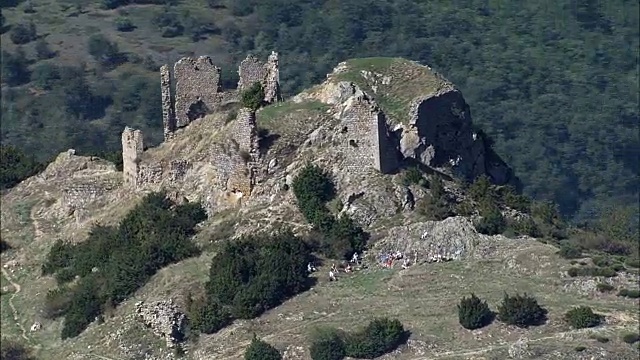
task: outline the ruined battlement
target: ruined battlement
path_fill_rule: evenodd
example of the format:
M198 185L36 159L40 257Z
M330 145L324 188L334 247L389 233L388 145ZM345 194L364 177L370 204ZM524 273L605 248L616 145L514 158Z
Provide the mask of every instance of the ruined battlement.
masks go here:
M223 92L220 77L221 69L213 64L213 60L208 56L201 56L197 58L187 57L181 59L174 64L172 77L169 65L163 65L160 70L162 97L163 124L165 141L169 141L177 130L186 126L194 120L215 112L219 108L226 103L238 101L238 93L256 82L260 82L264 88L266 104L282 100L279 82L278 53L272 52L265 63L260 63L255 56L249 55L241 63L238 70L239 77L238 90ZM172 82L175 82L175 93L171 95Z
M122 134L123 173L123 181L125 185L136 187L139 169L140 159L144 150L144 143L143 136L141 131L126 127Z

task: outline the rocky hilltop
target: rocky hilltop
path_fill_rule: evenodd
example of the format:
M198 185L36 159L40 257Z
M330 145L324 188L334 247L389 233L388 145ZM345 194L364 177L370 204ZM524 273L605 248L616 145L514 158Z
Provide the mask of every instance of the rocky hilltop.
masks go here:
M335 215L347 214L373 236L370 251L403 251L419 262L437 258L483 260L496 257L490 266L478 270L469 265L441 265L449 268L423 268L395 276L374 271L363 275L385 291L413 293L430 284L440 292L455 288L466 294L466 286L494 271L525 276L541 284L559 285L560 265L553 261L555 249L525 236L517 240L479 234L474 227L477 211L439 221L426 221L415 206L430 193L427 188L403 181L407 169L418 169L421 174L440 178L451 201L460 204L468 197L460 185L484 175L496 185L519 185L512 170L492 151L483 133L473 126L469 107L457 87L427 66L399 58L352 59L339 64L323 83L285 100L279 94L278 55L273 52L264 64L251 55L240 65L238 90L221 91L219 69L206 57L181 59L172 70L166 65L161 70L165 142L156 147L146 148L142 131L126 128L122 134L123 170L100 158L76 156L73 149L61 154L40 174L28 179L2 196L2 237L18 248L3 255L5 276L22 285L11 297L10 306L20 326L16 332L36 345L39 353L72 359L90 359L94 355L104 359L173 358L160 338L179 326L170 321L186 322L172 300L205 280L212 252L207 247L221 238L237 236L284 225L304 234L310 227L298 210L291 188L293 179L308 162L329 171L337 188L337 199L330 204ZM163 189L176 202L201 201L209 216L195 237L205 250L204 255L162 269L135 297L124 302L103 324L94 323L77 338L59 341L60 321L43 319L40 309L46 289L54 288L53 278L40 276L39 270L54 239L82 241L93 224L115 224L147 193ZM303 330L317 322L330 322L335 313L345 320L364 321L363 308L335 309L351 302L379 299L362 307L389 312L388 300L405 319L416 316L401 300L350 280L340 285L323 284L253 321L238 321L218 334L207 336L189 350L188 356L195 359L236 359L254 331L274 340L289 359L306 359ZM447 347L452 341L436 338L425 327L394 358L412 359L438 357L470 356L484 351L459 352ZM247 107L242 94L259 82L264 94L260 108ZM505 328L499 330L503 339L485 349L503 350L525 334ZM454 331L462 343L473 348L473 337L483 338L483 333L463 334ZM459 285L451 285L450 279L435 278L439 270L458 278ZM510 218L527 216L505 206L500 210ZM618 323L630 320L610 309ZM411 276L431 278L417 285ZM417 297L415 306L434 306L423 302ZM459 295L449 295L448 304L455 302ZM8 318L3 305L3 329ZM35 331L24 330L37 323ZM141 322L154 329L148 331Z

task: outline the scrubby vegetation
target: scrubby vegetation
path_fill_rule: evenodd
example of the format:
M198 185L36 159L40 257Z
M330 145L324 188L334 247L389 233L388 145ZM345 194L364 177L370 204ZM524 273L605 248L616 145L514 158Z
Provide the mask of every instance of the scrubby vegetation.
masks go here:
M571 277L585 276L589 276L593 277L595 276L610 277L614 277L618 273L614 269L606 267L605 268L599 267L585 266L587 267L573 267L569 269L567 273Z
M547 310L540 306L535 298L526 294L526 293L522 295L518 294L511 296L505 293L502 303L498 307L498 319L503 322L509 325L513 325L524 328L531 326L540 325L546 321Z
M274 48L287 58L281 71L282 89L289 96L321 80L341 59L369 56L400 56L427 63L453 81L462 91L473 110L474 121L495 139L495 152L503 156L523 180L526 194L538 200L556 200L562 214L578 223L592 222L612 206L626 206L637 214L638 191L633 181L637 172L638 141L637 130L638 115L636 93L638 74L634 49L638 49L638 3L617 0L605 3L560 1L551 5L534 1L518 7L471 1L464 12L456 3L402 0L314 1L283 2L279 0L208 0L211 11L200 11L191 3L182 1L146 0L144 14L128 6L141 1L110 0L50 5L34 0L22 6L15 2L3 8L3 60L2 81L13 88L3 89L2 139L43 161L51 154L71 148L84 151L117 151L123 122L143 129L150 145L162 138L161 114L149 117L142 111L125 111L114 101L88 107L99 122L85 121L92 118L60 105L74 98L70 92L76 85L63 81L56 82L49 91L34 93L30 73L36 65L48 64L48 56L58 56L60 67L88 63L82 74L90 90L81 94L85 100L97 93L110 100L126 92L136 81L123 76L126 71L153 79L153 90L158 91L155 59L167 52L185 53L204 47L223 55L219 60L225 87L238 81L234 70L248 51L264 58ZM128 63L106 70L87 53L53 44L50 33L65 39L69 10L80 26L77 34L86 41L102 26L114 26L121 31L131 31L138 36L118 38L103 33L110 44L116 45ZM160 95L148 97L141 93L143 107L160 109ZM30 59L25 58L37 44L51 48ZM119 9L104 20L91 17L103 9ZM593 138L593 128L601 129L604 135ZM103 49L113 53L114 45ZM561 27L555 19L565 19Z
M278 305L283 301L307 289L311 284L306 267L311 258L311 253L306 243L286 230L273 234L258 234L227 243L214 257L211 263L209 279L205 286L205 296L193 303L189 310L194 329L206 333L213 333L225 326L233 319L249 319L257 317L265 311Z
M640 342L640 334L634 333L630 333L623 335L622 339L625 343L630 344L634 344L638 342Z
M606 283L598 283L596 286L596 287L599 292L603 292L603 293L612 291L616 288L614 286Z
M268 343L254 336L249 346L245 351L244 360L282 360L282 356L279 351L272 346Z
M341 360L346 356L354 358L367 359L372 359L381 356L394 350L406 340L408 334L401 323L397 319L378 318L373 320L364 328L358 331L351 333L347 333L332 329L322 329L312 336L310 350L311 356L313 360Z
M301 171L293 181L292 188L297 200L298 207L304 216L314 227L317 232L318 249L329 258L348 259L355 252L361 252L364 248L368 239L368 233L358 226L345 214L335 219L326 204L335 197L335 187L329 175L316 165L308 164Z
M458 309L458 316L460 325L467 329L472 330L480 328L489 325L493 319L494 314L493 313L486 302L479 299L474 293L469 298L463 297L457 307Z
M194 234L194 226L206 218L206 214L200 205L195 202L177 206L162 193L151 193L116 226L95 225L91 230L87 240L76 245L59 241L54 243L42 268L43 275L55 275L60 288L47 293L46 311L50 317L64 316L64 324L61 335L63 339L77 336L98 316L108 308L115 307L148 281L150 277L163 267L192 256L199 255L200 249L188 239Z
M264 90L260 82L256 82L249 88L241 93L241 103L243 107L248 108L254 111L261 107L264 103L264 99L265 95Z
M36 360L36 358L31 355L31 351L27 348L14 340L9 339L3 337L0 342L0 359L5 360Z
M585 306L581 306L572 309L565 314L565 319L573 328L578 329L593 327L600 325L604 318L603 316L595 313L593 311L590 307Z
M640 298L640 290L635 289L635 290L624 288L626 289L622 289L618 292L617 296L629 298L634 299Z
M0 145L0 189L6 189L14 186L23 180L45 169L45 165L37 161L33 156L29 156L14 147L10 145Z

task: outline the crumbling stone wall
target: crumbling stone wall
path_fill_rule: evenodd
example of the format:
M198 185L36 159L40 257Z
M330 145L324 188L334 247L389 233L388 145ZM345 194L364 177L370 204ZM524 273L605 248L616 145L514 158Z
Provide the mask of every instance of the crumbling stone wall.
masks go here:
M138 178L140 158L144 149L143 135L140 130L136 130L126 126L122 134L122 145L123 167L123 181L126 186L137 187L138 183L137 182Z
M164 137L167 141L172 135L176 129L176 121L174 112L174 108L171 97L171 83L170 70L168 65L164 65L160 68L161 82L161 95L162 107L163 121Z
M163 161L147 164L142 164L139 169L137 180L137 186L142 187L149 185L158 184L165 180L172 183L182 180L191 166L188 161L182 159L178 159L170 162Z
M373 101L368 98L359 88L354 95L346 103L341 116L341 129L345 166L349 169L348 172L355 174L365 172L372 168L384 173L389 173L396 169L398 165L395 148L390 141L387 126L384 115Z
M176 128L180 128L186 126L192 121L205 115L212 112L219 102L219 93L221 92L220 75L220 68L214 65L211 58L207 56L201 56L196 59L188 57L180 59L174 66L174 77L176 81L175 98L175 108Z
M116 188L120 185L120 180L109 178L104 179L94 179L83 181L79 181L75 179L69 184L67 188L63 189L61 201L64 212L68 215L74 214L77 221L81 221L86 217L85 210L87 206L101 197L107 192Z
M266 76L263 85L265 96L264 100L268 103L272 103L283 100L280 90L279 77L279 66L278 55L276 52L272 52L268 58L267 62L264 66L265 68Z
M262 84L265 96L264 101L268 103L273 103L282 99L279 82L279 71L278 54L273 51L268 58L266 63L261 64L256 57L252 55L248 55L246 59L241 62L238 72L239 74L238 91L243 91L251 87L254 83L259 82Z

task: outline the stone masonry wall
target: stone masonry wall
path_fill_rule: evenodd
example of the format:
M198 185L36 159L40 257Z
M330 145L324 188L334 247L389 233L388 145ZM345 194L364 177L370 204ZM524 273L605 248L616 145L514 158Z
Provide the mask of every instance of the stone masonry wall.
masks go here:
M122 134L122 144L123 166L123 181L126 187L127 186L137 187L137 183L139 168L140 156L142 155L144 147L143 135L141 131L126 127L125 128Z
M276 52L272 52L268 58L267 62L264 66L265 68L266 76L263 84L265 96L264 100L268 103L273 103L278 101L282 101L282 96L280 91L279 78L279 66L278 55Z
M389 136L384 116L372 100L367 97L362 91L359 90L348 100L341 115L343 140L343 149L345 156L344 165L348 168L348 172L355 174L366 172L370 167L385 173L393 171L398 165L395 159L395 152L389 141Z
M176 81L175 106L176 128L187 126L190 122L207 114L212 112L218 104L221 90L220 79L220 68L214 65L211 58L207 56L202 56L195 59L187 57L179 60L174 66L174 77Z
M160 68L161 82L161 96L163 120L164 137L167 141L176 129L176 121L174 112L174 108L171 97L171 83L170 70L168 65L164 65Z
M77 221L82 221L86 216L86 209L87 205L95 201L109 191L114 189L120 185L119 179L108 178L106 179L94 179L83 181L74 180L69 186L62 191L62 205L66 214L74 214Z
M238 70L239 78L238 86L237 87L239 91L243 91L248 89L256 82L263 83L266 76L266 69L264 65L260 63L256 57L250 54L241 62Z
M278 53L272 52L268 58L266 63L261 64L256 57L252 55L248 55L246 59L241 62L238 72L239 74L238 91L242 91L248 89L256 82L261 82L265 93L264 102L271 103L282 100L279 82L279 72Z

